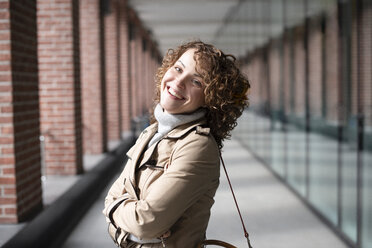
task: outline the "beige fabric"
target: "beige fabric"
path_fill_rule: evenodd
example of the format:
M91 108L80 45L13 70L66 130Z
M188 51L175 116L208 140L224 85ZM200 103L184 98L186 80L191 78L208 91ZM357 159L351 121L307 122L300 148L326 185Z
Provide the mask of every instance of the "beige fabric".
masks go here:
M189 123L174 129L159 141L146 150L148 142L157 130L157 124L152 125L142 132L136 143L127 153L128 159L126 166L120 176L111 187L106 198L104 213L116 199L125 193L129 193L129 199L124 201L114 212L113 217L118 227L129 232L142 239L152 239L160 236L169 230L171 231L171 236L165 240L166 248L184 248L196 247L198 242L204 240L211 209L214 202L213 198L219 183L219 152L217 144L206 128L195 128L205 123L204 121ZM145 244L141 246L128 242L128 247L162 247L162 244Z

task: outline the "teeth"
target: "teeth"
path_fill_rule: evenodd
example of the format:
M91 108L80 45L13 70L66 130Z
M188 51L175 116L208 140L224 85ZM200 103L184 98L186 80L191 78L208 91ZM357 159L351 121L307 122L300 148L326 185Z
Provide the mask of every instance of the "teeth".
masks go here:
M183 97L179 95L171 88L168 89L170 90L168 90L171 95L177 97L179 99L183 99Z

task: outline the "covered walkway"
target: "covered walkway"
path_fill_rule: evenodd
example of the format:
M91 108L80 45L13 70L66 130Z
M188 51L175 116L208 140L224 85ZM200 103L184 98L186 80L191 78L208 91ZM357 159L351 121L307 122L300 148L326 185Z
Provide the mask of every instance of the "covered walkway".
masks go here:
M234 137L231 141L226 142L223 154L243 216L251 236L253 246L263 248L311 248L315 247L322 248L346 248L347 246L282 183L276 178L271 173L265 166L253 157L251 153L244 148ZM215 204L212 209L212 215L206 237L229 241L239 248L247 247L240 222L225 176L221 169L221 184L217 192ZM106 188L89 210L62 247L69 248L113 247L113 242L107 234L106 223L101 212L105 195L108 189Z
M106 225L102 214L103 198L111 182L123 167L126 152L142 129L148 125L149 113L153 107L154 76L167 49L196 38L215 45L226 53L234 55L251 82L250 105L241 118L231 140L226 142L223 153L254 247L331 247L372 248L372 0L87 0L0 0L0 246L5 248L32 247L114 247L106 231ZM236 211L223 172L208 231L208 237L229 241L238 247L247 247Z
M270 248L311 248L315 247L322 248L345 248L349 246L338 236L313 212L280 180L240 142L242 138L240 131L235 131L231 140L227 141L223 149L223 155L246 226L250 235L253 247ZM80 218L72 229L68 230L60 226L55 226L55 231L67 232L67 234L55 234L54 239L59 239L59 243L54 243L52 247L73 248L114 247L113 242L107 233L107 227L105 219L101 212L106 194L112 182L119 174L114 174L108 184L100 189L91 191L95 198L85 212L80 214ZM240 248L247 247L240 221L225 175L221 166L221 182L215 198L215 203L212 209L212 214L207 233L208 238L216 238L227 241ZM66 177L50 177L48 182L50 186L46 192L49 205L53 206L61 197L67 199L74 193L70 190L78 184L82 177L70 176ZM5 247L15 247L11 244L24 244L25 241L34 239L26 235L32 235L31 231L21 232L26 223L16 225L0 225L1 234L0 238ZM90 157L90 163L86 164L88 171L100 166L99 162L107 155L96 157ZM60 213L54 211L51 215L50 221L37 226L42 230L56 223L49 223L57 218ZM64 218L75 218L76 212L64 213ZM58 224L68 224L69 220ZM9 240L13 237L19 240ZM90 184L97 184L94 180ZM81 199L85 195L79 195Z
M338 236L313 212L300 199L259 160L245 147L241 140L245 138L238 128L234 133L232 139L227 141L223 149L223 156L249 233L254 247L269 248L311 248L315 247L322 248L345 248L349 246ZM66 224L70 221L55 222L59 217L66 218L80 218L70 230L60 226L54 227L57 232L61 230L63 234L54 234L54 238L60 241L57 243L53 243L53 247L72 248L114 247L113 242L107 233L107 227L105 219L101 212L106 194L112 182L119 174L111 175L111 181L107 183L105 187L97 187L89 192L95 195L86 211L78 214L72 212L61 215L57 212L51 213L49 221L36 225L32 223L13 225L0 225L0 244L8 248L34 239L26 235L33 235L30 229L23 232L25 226L32 225L42 230L55 225ZM207 238L216 238L227 241L240 248L247 246L241 225L225 175L221 166L221 179L220 186L217 192L210 222L207 232ZM49 176L44 183L50 187L45 187L45 199L48 206L55 207L58 200L62 198L69 199L73 193L73 188L79 185L79 180L84 180L82 176ZM89 156L85 158L85 168L88 172L100 166L101 161L107 158L108 154L103 154L99 156ZM98 177L89 184L97 184ZM84 199L84 194L76 196ZM34 233L44 235L39 230ZM76 208L77 213L82 211Z

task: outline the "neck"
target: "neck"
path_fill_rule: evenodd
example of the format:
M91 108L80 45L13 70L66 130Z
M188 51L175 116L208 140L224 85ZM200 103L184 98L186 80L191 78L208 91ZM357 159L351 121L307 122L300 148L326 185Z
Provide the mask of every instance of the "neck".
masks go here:
M176 127L199 119L206 115L206 111L203 109L199 109L192 113L188 114L170 114L164 110L163 109L159 103L155 108L154 115L158 123L158 130L150 142L149 145L150 146L172 130Z

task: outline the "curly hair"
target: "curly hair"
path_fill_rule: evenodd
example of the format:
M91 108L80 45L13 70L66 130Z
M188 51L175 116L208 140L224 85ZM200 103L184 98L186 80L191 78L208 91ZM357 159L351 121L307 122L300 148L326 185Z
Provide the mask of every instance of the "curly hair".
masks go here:
M205 86L204 92L205 96L205 103L207 123L220 149L221 149L223 140L230 137L233 129L237 124L237 120L241 115L245 107L248 106L248 99L247 95L250 88L249 80L240 72L234 56L230 55L225 55L223 52L212 45L199 41L192 41L181 45L175 49L169 49L167 53L164 57L161 66L158 70L156 76L156 90L155 103L160 102L160 94L161 82L165 74L187 50L191 49L195 49L194 58L196 62L196 71L202 76Z

